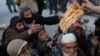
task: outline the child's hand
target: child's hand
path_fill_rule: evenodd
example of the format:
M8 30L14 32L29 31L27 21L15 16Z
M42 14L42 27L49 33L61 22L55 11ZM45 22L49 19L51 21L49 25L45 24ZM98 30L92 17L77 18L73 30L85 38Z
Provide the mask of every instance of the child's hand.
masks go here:
M53 42L54 41L51 41L47 43L47 47L52 48Z
M42 28L43 27L39 24L35 24L31 26L32 31L36 33L37 32L39 32Z

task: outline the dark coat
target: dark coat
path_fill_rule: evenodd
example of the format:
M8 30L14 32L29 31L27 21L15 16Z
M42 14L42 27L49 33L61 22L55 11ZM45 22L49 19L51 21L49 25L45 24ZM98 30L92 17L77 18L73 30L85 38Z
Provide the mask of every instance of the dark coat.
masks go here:
M50 39L47 41L39 41L41 40L34 41L37 43L35 47L39 52L41 56L46 56L44 55L48 56L52 56L50 54L51 50L48 46L47 48L47 43L52 40Z
M2 45L0 45L0 56L10 56L7 54L6 47L8 46Z
M20 32L17 30L11 27L8 27L3 34L2 41L5 41L2 43L7 44L11 41L15 39L22 39L28 41L29 41L29 39L33 38L28 35L28 31L26 30L22 32ZM4 39L3 40L3 38L4 38Z
M31 37L37 37L35 35L37 34L33 34L30 36L28 35L28 31L26 30L22 32L20 32L11 27L9 27L5 30L4 37L1 38L6 38L1 41L8 43L12 40L15 39L23 39L29 42L32 42L30 41L34 39ZM53 24L57 24L59 21L58 16L50 17L43 17L36 14L35 15L34 13L33 18L35 18L30 20L31 21L25 20L26 24L29 24L33 22L33 20L35 20L35 23L38 24L44 25L45 24L52 25ZM27 23L27 21L28 21L28 22Z
M28 19L22 17L24 16L21 17L24 19L24 21L25 27L30 28L32 23L33 23L33 19L35 22L35 24L39 24L43 26L46 24L47 25L53 25L59 23L59 21L60 21L58 16L46 17L44 17L38 14L33 14L33 17ZM36 34L35 37L36 38L37 38Z
M37 1L38 9L38 11L39 9L38 14L42 15L42 11L44 7L44 0L35 0Z
M31 56L39 56L37 52L36 53L34 49L31 49Z
M22 18L24 19L26 24L30 24L34 21L32 20L35 20L35 24L45 25L43 24L50 25L57 24L59 21L59 17L58 16L46 17L41 16L37 14L33 14L33 17L27 20L28 19Z

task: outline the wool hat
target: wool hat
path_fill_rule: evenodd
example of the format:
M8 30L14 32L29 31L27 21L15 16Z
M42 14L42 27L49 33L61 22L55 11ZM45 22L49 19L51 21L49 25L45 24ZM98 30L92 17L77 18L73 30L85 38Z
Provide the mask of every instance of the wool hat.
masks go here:
M60 43L68 43L76 41L76 38L74 34L72 33L67 33L64 35L62 35L62 42Z
M11 18L10 22L10 26L14 26L18 21L23 20L22 18L18 16L15 16Z
M25 6L23 7L21 7L20 10L20 15L22 16L24 12L30 9L31 10L29 7Z
M10 56L18 56L20 53L22 49L26 44L27 46L27 41L25 41L20 39L16 39L14 40L13 40L8 44L7 48L7 52L9 55Z

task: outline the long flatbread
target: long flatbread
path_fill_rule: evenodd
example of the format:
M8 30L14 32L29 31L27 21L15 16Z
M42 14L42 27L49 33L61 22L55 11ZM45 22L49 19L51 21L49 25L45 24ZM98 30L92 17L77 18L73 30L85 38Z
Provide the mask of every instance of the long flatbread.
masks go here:
M68 9L65 14L64 16L60 21L59 26L62 32L67 32L70 27L74 22L78 20L83 16L84 12L84 11L78 3L79 2L74 2Z

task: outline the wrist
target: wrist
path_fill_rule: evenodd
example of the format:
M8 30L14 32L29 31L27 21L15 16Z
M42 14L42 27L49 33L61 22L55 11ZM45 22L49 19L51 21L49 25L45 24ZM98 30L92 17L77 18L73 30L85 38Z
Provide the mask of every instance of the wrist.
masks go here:
M91 8L92 12L95 12L95 10L97 6L94 6L94 4Z
M28 31L28 35L31 35L33 33L32 30L33 29L29 29Z

